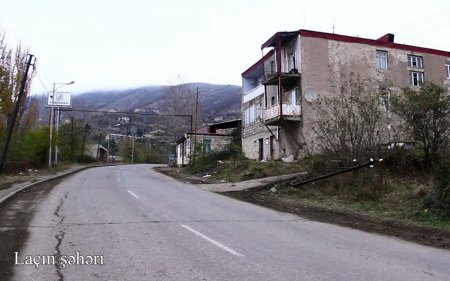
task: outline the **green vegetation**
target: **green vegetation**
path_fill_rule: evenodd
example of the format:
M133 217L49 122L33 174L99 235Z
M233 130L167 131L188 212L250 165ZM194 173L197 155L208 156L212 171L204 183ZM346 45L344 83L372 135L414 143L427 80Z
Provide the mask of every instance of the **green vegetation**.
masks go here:
M302 180L325 174L368 161L370 157L384 159L372 167L364 168L298 187L285 183L277 184L275 193L265 190L263 196L277 196L306 204L314 204L326 207L346 209L381 219L391 219L450 230L450 162L445 160L449 156L450 124L448 110L450 106L450 99L446 91L433 84L425 84L418 92L407 89L389 105L379 106L378 90L367 85L367 81L356 79L336 88L344 94L331 98L325 98L317 107L318 114L323 114L316 129L318 145L322 147L321 153L317 153L293 163L274 161L264 163L245 159L238 148L238 157L230 157L230 148L222 152L203 156L196 161L195 165L185 168L186 172L202 175L209 173L212 179L234 181L307 171L308 175ZM402 138L411 140L412 146L402 145L387 147L388 133L380 130L375 134L377 128L387 128L386 108L391 108L404 121L402 125Z

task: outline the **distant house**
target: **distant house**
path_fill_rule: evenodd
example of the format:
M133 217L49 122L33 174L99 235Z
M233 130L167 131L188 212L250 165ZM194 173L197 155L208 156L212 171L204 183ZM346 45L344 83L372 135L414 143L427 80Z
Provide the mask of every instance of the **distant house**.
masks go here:
M98 161L102 162L106 162L108 150L104 146L95 144L96 145L93 145L89 146L89 155L96 159Z
M129 123L130 122L130 118L128 117L121 117L117 118L117 120L118 121L123 124L125 123Z
M194 143L200 144L203 153L208 153L221 151L229 144L230 144L233 138L232 133L241 125L241 120L233 120L207 125L199 129L194 133L187 133L176 142L176 162L178 166L188 165L193 151Z

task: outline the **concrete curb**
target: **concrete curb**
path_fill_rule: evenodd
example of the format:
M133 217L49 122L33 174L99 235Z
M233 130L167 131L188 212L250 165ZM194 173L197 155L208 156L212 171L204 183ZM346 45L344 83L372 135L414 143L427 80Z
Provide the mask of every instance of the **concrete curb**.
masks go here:
M123 164L116 165L118 164L115 165L100 165L86 166L75 169L67 172L63 172L60 174L53 175L43 179L37 181L32 183L25 183L25 185L21 186L20 184L16 187L12 187L16 184L12 184L9 191L6 191L6 194L2 195L0 198L0 206L18 193L23 191L36 185L37 185L55 180L74 174L87 169L100 167L115 166L119 166Z
M211 184L197 184L197 186L204 190L208 191L217 192L217 193L235 191L240 191L248 189L268 186L279 182L286 181L293 179L301 175L306 175L306 172L299 172L301 173L288 174L263 178L249 180L238 182L234 182Z

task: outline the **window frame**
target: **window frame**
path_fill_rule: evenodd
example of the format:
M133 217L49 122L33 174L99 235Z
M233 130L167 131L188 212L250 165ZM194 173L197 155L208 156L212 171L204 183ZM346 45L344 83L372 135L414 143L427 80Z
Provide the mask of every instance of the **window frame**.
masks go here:
M449 79L450 79L450 62L445 64L446 74L446 78Z
M208 154L210 154L212 151L212 139L210 138L204 138L202 141L202 149L203 153Z
M244 124L251 124L257 121L257 109L255 104L253 104L248 107L249 108L244 109Z
M408 55L408 66L412 68L416 68L423 69L424 67L423 57L422 56L414 55Z
M380 70L388 70L389 68L389 62L388 55L388 51L380 50L376 50L376 57L377 69Z
M409 71L409 75L410 85L413 86L419 86L423 85L423 84L425 80L424 75L425 77L424 72L418 71Z

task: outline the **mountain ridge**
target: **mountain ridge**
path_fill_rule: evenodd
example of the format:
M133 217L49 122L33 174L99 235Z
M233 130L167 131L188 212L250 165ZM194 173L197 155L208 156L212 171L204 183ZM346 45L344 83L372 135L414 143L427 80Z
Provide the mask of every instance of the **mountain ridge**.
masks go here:
M72 108L80 110L93 110L115 112L137 112L162 114L167 113L176 113L172 111L192 111L195 106L195 102L197 87L199 90L199 107L205 121L211 122L214 120L227 120L240 118L241 87L234 85L221 85L205 83L187 83L183 84L170 86L166 85L152 85L120 90L97 90L74 94L72 96ZM46 97L42 95L38 97L40 105L40 117L44 119L48 111L45 109Z

